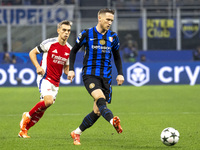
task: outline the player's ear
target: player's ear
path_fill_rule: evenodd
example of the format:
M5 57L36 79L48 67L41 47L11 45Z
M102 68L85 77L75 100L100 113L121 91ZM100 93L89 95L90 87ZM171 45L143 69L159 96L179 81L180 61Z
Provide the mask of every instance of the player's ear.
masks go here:
M102 16L101 15L98 15L98 20L100 23Z
M61 29L57 28L57 32L59 35L60 30Z

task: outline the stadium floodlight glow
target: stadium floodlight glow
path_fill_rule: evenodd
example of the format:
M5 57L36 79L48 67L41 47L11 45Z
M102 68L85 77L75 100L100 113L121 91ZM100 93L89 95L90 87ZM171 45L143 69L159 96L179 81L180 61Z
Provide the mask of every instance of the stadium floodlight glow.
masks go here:
M127 81L133 85L137 86L141 86L147 83L148 82L149 82L150 77L149 68L146 66L138 62L134 64L127 68Z

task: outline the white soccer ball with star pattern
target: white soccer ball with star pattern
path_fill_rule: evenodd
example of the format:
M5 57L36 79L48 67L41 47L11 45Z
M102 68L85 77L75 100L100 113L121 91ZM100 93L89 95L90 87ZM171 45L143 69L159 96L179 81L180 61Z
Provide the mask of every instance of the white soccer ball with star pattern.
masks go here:
M165 128L161 133L161 140L163 143L164 144L168 146L172 146L176 144L179 140L180 135L178 131L178 130L175 129L171 127L167 127L169 128Z

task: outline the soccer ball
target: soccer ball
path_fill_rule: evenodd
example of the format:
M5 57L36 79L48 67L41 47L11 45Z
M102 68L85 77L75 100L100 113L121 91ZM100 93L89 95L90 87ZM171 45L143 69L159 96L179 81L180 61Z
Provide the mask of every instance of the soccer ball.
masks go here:
M163 143L164 144L168 146L172 146L176 144L179 140L180 135L178 131L178 130L175 129L171 127L167 127L169 128L165 128L161 133L161 140Z

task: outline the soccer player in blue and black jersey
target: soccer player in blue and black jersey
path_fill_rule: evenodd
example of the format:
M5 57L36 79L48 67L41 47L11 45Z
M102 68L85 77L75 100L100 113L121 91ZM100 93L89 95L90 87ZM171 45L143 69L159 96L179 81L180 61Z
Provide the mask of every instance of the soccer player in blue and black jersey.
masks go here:
M75 44L70 53L70 66L68 74L68 79L72 81L75 76L74 69L74 65L76 54L81 47L84 46L85 50L84 58L83 63L82 76L84 84L87 90L93 98L94 102L93 111L86 116L83 120L80 126L75 130L71 132L71 136L74 141L74 145L80 145L80 136L82 132L93 125L98 119L102 115L110 124L114 126L114 127L118 133L122 133L122 128L120 124L120 119L116 115L114 118L112 111L107 108L107 104L111 103L112 89L111 83L112 79L112 75L111 55L113 54L114 59L116 68L117 68L118 74L117 78L116 78L118 85L123 85L124 79L122 69L122 64L119 52L119 39L116 33L109 30L110 27L114 19L114 10L106 8L102 9L98 12L98 23L95 27L88 29L83 30L79 35L77 39Z

